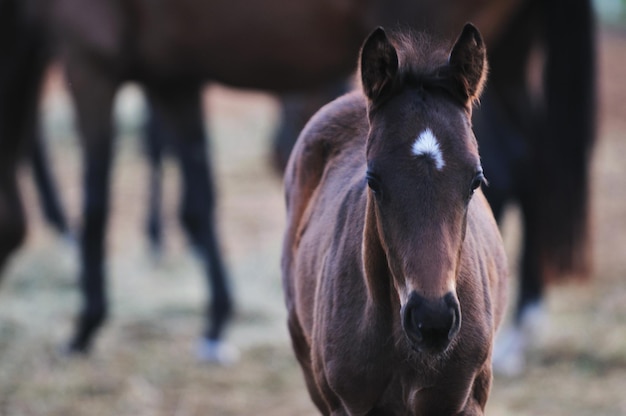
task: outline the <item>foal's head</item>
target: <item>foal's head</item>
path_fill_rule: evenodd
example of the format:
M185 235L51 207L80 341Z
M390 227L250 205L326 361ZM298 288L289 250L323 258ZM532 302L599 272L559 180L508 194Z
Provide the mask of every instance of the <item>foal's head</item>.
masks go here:
M400 35L388 36L381 28L370 34L361 51L361 79L364 92L368 99L369 135L367 143L367 182L369 187L368 206L374 213L378 238L384 251L401 306L400 317L404 331L414 350L435 353L445 350L458 332L461 324L461 310L456 291L460 265L461 249L465 234L468 205L474 192L484 180L476 142L470 123L472 105L479 95L486 76L486 52L481 36L475 27L468 24L452 48L436 49L423 38Z

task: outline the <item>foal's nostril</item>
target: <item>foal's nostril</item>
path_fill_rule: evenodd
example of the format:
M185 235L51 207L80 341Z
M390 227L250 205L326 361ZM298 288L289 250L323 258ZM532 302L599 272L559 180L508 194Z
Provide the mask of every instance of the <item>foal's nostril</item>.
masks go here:
M449 293L444 297L444 301L448 311L452 314L453 320L448 335L449 341L456 336L460 329L461 323L461 315L460 306L456 297L453 293Z
M458 304L454 295L449 294L442 298L435 300L427 299L415 293L413 293L405 306L403 316L403 326L406 334L413 344L420 350L437 351L442 351L447 347L452 339L457 334L460 327L460 311Z

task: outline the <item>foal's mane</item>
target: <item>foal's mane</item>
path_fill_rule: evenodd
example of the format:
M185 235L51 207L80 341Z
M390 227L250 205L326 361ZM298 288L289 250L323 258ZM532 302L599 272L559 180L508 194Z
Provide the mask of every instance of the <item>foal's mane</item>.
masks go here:
M451 43L442 41L424 32L419 32L403 28L387 32L389 40L395 48L398 56L398 66L397 81L393 88L397 90L408 86L422 89L426 91L435 91L447 93L457 102L463 106L467 104L467 99L452 80L450 74L449 60Z
M404 76L411 75L416 76L433 74L437 69L445 65L448 60L449 50L448 45L436 40L431 36L424 32L418 32L410 30L394 30L387 33L389 39L396 49L399 61L399 74Z

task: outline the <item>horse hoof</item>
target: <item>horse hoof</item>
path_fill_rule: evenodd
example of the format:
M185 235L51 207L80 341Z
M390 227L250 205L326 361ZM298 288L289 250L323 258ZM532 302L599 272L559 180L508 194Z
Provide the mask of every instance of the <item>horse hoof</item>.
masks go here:
M526 361L526 342L524 333L517 328L507 328L498 337L496 341L492 360L493 370L495 374L511 378L520 376L524 372Z
M506 377L517 377L521 376L526 366L526 355L528 352L528 338L526 332L517 327L513 326L502 331L496 340L494 348L492 361L494 373Z
M531 348L538 346L541 342L549 325L548 325L543 304L540 301L527 304L520 315L519 323L502 330L497 339L496 339L492 361L494 373L509 377L516 377L521 375L525 370L527 356Z
M164 251L161 245L150 243L147 250L149 260L152 266L159 267L163 264Z
M196 353L199 361L227 366L235 364L239 359L240 355L239 350L234 346L218 340L214 340L202 339L199 344Z
M89 354L89 349L85 347L81 347L72 342L73 343L68 343L63 345L59 347L59 352L61 356L69 358L82 357L87 357Z
M538 344L549 326L548 317L542 302L538 301L537 302L533 302L525 306L521 314L520 325L521 330L525 333L528 340L534 344Z

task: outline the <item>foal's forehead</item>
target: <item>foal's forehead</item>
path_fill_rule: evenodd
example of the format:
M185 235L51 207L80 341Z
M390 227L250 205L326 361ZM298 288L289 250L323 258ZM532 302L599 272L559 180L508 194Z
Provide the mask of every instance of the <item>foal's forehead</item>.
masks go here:
M387 107L375 140L376 144L371 143L376 150L369 155L376 159L379 154L392 164L402 160L410 164L426 162L437 171L444 171L453 166L472 168L480 165L477 145L467 112L443 95L426 93L416 89L408 89Z
M445 165L445 159L438 139L430 128L425 128L417 137L412 144L411 149L411 154L418 157L422 156L431 160L434 164L436 169L441 171Z
M480 158L478 154L478 147L474 136L469 126L464 130L459 131L439 130L426 124L410 140L410 145L405 146L405 150L416 163L421 160L426 161L432 165L436 171L443 171L450 166L473 168L480 169Z

